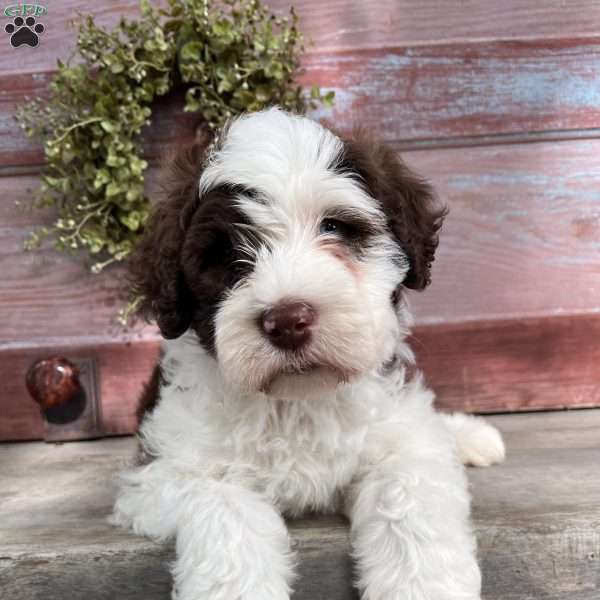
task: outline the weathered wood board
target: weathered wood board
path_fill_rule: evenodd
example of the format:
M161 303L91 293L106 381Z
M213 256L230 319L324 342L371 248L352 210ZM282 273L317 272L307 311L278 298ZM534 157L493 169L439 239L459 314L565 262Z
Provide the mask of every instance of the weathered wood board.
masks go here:
M0 445L0 476L3 486L0 508L0 592L12 600L29 600L42 597L46 600L112 600L116 596L126 600L158 600L169 596L168 566L174 555L169 545L162 546L111 527L107 522L114 496L114 476L130 458L134 443L130 438L104 441L51 446L39 444ZM489 469L469 471L474 503L474 518L483 573L483 600L597 600L600 590L600 481L594 474L600 455L600 411L576 411L565 413L499 416L489 419L503 430L509 447L506 464ZM293 542L300 559L300 578L296 586L295 600L356 600L351 587L352 576L347 525L339 518L301 520L290 524Z
M584 407L600 405L600 350L597 341L600 337L600 316L585 316L504 321L473 322L417 327L409 340L417 355L417 365L423 370L427 383L435 392L437 406L442 410L486 413ZM29 397L24 384L24 374L35 359L57 353L73 358L95 356L100 374L103 429L106 435L129 433L135 430L135 407L144 382L148 379L158 355L158 341L145 340L82 345L47 346L6 350L0 353L3 371L13 376L6 377L0 401L0 440L24 440L40 438L43 434L42 422L37 407Z
M410 295L418 324L590 313L597 312L600 289L600 140L416 151L402 153L408 163L433 182L440 200L451 208L442 233L430 287L424 292ZM51 223L52 214L24 213L15 207L14 201L27 202L36 177L0 177L0 272L4 273L0 281L0 343L9 341L93 335L115 335L118 331L114 317L121 302L117 293L123 281L114 271L93 277L81 262L50 249L26 254L21 247L31 228L44 222ZM149 170L149 195L156 196L156 169Z
M268 0L267 4L279 14L288 14L291 3L301 19L300 25L308 40L307 49L308 53L354 49L430 45L467 41L506 40L519 39L591 37L598 35L600 28L600 8L595 0L570 0L566 2L539 2L535 0L444 0L442 11L438 0L378 0L376 8L360 0L298 0L292 3L287 0ZM45 3L49 13L39 20L47 26L36 51L6 54L1 70L7 73L40 72L56 68L56 57L65 57L69 55L76 41L76 30L69 25L77 18L77 13L92 14L99 25L113 27L121 17L134 18L139 15L139 0L114 0L83 5L75 0ZM153 0L154 6L165 6L165 0Z
M409 147L423 140L433 140L442 145L452 138L514 134L523 139L533 132L598 128L600 104L595 92L600 74L600 39L584 39L496 42L374 49L367 51L309 55L305 61L306 80L336 91L336 104L328 115L334 123L350 124L355 120L383 138Z
M330 52L322 51L308 54L303 61L305 72L301 79L307 85L318 84L337 93L333 110L325 109L314 112L313 117L325 117L342 129L350 129L353 124L360 123L388 141L401 143L406 149L426 142L430 145L489 143L491 136L509 136L510 141L529 140L534 135L541 137L578 137L582 135L596 136L600 121L600 101L596 91L600 85L600 38L584 38L576 39L469 43ZM50 71L24 74L0 74L0 167L39 164L43 161L40 145L24 136L14 119L14 110L27 97L44 96L51 76ZM154 159L165 145L182 137L198 120L192 115L183 113L180 98L171 100L156 112L153 128L147 136L146 155Z
M436 393L438 405L445 410L480 412L525 411L574 407L591 407L600 405L600 349L598 342L600 335L600 316L569 316L571 317L468 322L418 327L412 338L412 345L417 355L417 363L424 372L428 383Z
M424 151L403 153L407 162L432 181L441 200L451 211L443 227L432 273L432 285L423 294L411 294L418 324L488 319L596 313L600 304L600 146L599 140L588 140Z

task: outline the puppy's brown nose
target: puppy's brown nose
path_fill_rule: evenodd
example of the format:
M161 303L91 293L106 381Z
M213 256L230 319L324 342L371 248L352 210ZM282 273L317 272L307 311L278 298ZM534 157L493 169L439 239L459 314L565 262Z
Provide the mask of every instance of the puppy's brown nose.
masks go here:
M298 350L309 341L311 334L311 327L314 323L316 317L314 309L308 304L300 302L292 302L279 304L265 311L262 315L260 325L264 334L274 346L287 350Z

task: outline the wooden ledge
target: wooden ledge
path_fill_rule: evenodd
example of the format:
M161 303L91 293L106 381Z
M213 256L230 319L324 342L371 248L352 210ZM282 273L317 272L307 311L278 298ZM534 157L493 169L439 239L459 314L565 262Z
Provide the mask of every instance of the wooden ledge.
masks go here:
M173 557L171 549L112 527L106 522L114 497L114 475L127 463L135 443L131 438L54 445L40 443L0 444L0 596L16 600L43 598L47 600L157 600L169 597L170 581L168 566ZM600 410L493 416L489 418L504 431L509 450L506 464L489 469L469 471L474 501L474 517L484 578L484 600L597 600L600 596L600 478L597 473L600 462ZM343 519L327 518L296 521L289 526L302 564L294 598L298 600L347 600L356 598L351 588L352 568L350 563L347 525Z

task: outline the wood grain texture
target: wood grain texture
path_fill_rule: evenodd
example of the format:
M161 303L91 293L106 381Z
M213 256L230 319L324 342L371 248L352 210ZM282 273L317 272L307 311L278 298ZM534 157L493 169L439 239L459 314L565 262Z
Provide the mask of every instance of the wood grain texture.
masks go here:
M360 0L331 0L327 3L316 0L298 0L292 3L301 19L300 27L310 42L307 47L308 53L353 49L389 47L407 45L427 45L470 40L508 40L546 37L553 38L597 35L600 28L600 8L595 0L570 0L566 2L539 2L535 0L509 0L502 2L491 0L445 0L442 10L437 0L379 0L374 11L373 6ZM37 48L8 49L2 71L17 73L52 70L56 67L56 58L67 58L76 42L76 31L70 24L77 17L77 13L92 14L99 25L113 27L121 17L134 18L139 15L138 0L116 0L85 5L73 0L47 3L49 13L39 20L45 24L46 29ZM288 0L269 0L268 4L278 14L286 14L291 4ZM164 0L153 0L154 6L164 6Z
M333 110L323 115L342 125L350 124L354 120L388 141L401 142L405 145L422 140L454 138L540 131L598 128L600 112L596 81L600 80L600 39L590 39L499 42L427 46L312 55L305 59L306 80L336 91L336 101Z
M596 91L600 86L600 38L479 43L313 53L304 59L305 73L301 79L309 86L316 82L326 90L335 90L337 99L334 108L314 112L313 116L327 118L343 130L359 122L387 141L399 143L405 148L426 142L430 145L448 145L450 140L482 138L488 143L491 136L511 135L515 139L528 139L532 132L571 132L576 138L579 130L597 130L600 124L600 99ZM40 145L24 137L13 117L16 108L25 96L44 95L50 76L48 72L31 74L0 74L0 165L6 168L21 165L41 164L43 160ZM165 145L189 134L198 118L182 112L180 100L177 96L158 106L152 129L146 136L145 155L154 159Z
M120 267L109 268L100 275L93 275L83 260L55 250L49 240L40 250L28 252L22 247L31 230L43 224L51 224L55 217L52 210L27 210L34 190L40 183L34 176L0 177L0 298L0 348L20 346L24 340L32 347L52 343L57 340L94 338L103 340L124 341L131 339L156 339L155 329L139 327L134 334L124 332L116 320L118 311L125 305L127 291L123 277L124 269ZM149 188L155 189L155 171L148 176Z
M418 328L415 332L412 345L417 354L419 365L437 396L438 405L444 409L472 412L495 412L600 406L600 348L597 342L600 335L600 316L584 316L450 324Z
M433 270L432 285L425 292L409 295L419 324L598 312L600 301L600 140L422 151L404 153L405 160L434 183L441 201L450 207ZM37 181L35 177L0 177L0 270L4 273L0 281L0 343L29 339L31 345L60 337L117 335L119 331L114 318L120 304L121 283L113 270L100 276L91 275L79 261L49 249L27 254L21 246L31 226L52 220L52 213L22 213L13 206L16 199L25 203ZM149 171L149 194L154 197L156 170Z
M596 341L600 338L600 315L504 321L472 322L417 327L410 342L417 355L417 365L424 373L426 381L436 394L436 405L443 410L488 413L512 411L592 407L600 405L600 349ZM68 358L95 356L100 374L103 428L107 436L135 431L135 408L143 385L150 375L158 353L158 342L117 343L85 344L85 337L71 345L7 350L0 351L0 376L5 383L0 400L0 440L36 439L43 437L42 424L37 407L29 397L24 384L25 372L36 359L61 352Z
M441 232L440 243L432 273L432 285L422 293L410 295L418 324L590 313L597 313L600 305L600 140L581 140L577 141L423 151L403 154L408 164L432 181L440 200L449 207L450 213Z
M0 351L0 379L1 383L0 404L0 440L27 440L43 438L43 424L39 409L27 392L25 385L25 375L28 369L36 360L57 354L62 355L69 359L86 358L95 358L100 385L101 413L102 429L105 435L116 435L133 432L136 426L135 411L138 397L158 358L158 343L150 341L137 342L102 339L96 343L88 339L85 346L83 337L65 344L25 348Z
M129 439L61 445L25 444L0 446L0 476L4 484L0 509L0 589L14 600L48 599L111 600L115 593L127 600L157 600L169 593L168 562L174 557L170 545L159 545L110 526L106 521L114 500L115 486L114 477L132 455L135 441ZM549 429L546 415L494 417L492 421L509 434L507 463L491 469L468 470L473 498L473 513L483 574L483 599L488 600L596 600L600 589L598 558L600 551L599 511L600 501L600 482L593 472L600 458L600 436L598 411L576 411L565 424L566 439L577 440L580 430L588 434L590 419L595 422L595 442L584 448L566 443L562 430ZM301 575L293 600L356 600L350 588L351 570L347 524L340 518L303 519L289 524L294 547L299 553ZM545 434L547 445L543 450L535 443L529 444L529 433Z
M564 411L535 412L520 413L518 418L513 418L514 414L504 414L488 415L486 419L502 430L503 436L508 446L513 450L526 448L541 450L552 448L556 449L565 448L584 448L597 447L599 442L600 418L600 410L574 410Z

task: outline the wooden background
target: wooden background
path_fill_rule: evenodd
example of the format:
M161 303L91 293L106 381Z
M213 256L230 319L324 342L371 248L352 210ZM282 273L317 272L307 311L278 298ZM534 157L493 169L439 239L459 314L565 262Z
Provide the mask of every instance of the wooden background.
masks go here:
M549 1L382 0L301 0L295 3L303 31L313 42L305 56L303 81L337 91L334 110L315 113L346 129L356 122L366 123L403 154L408 163L430 179L451 211L444 229L430 289L410 297L418 319L413 344L441 407L486 412L600 405L600 39L600 2L591 0ZM69 0L50 3L40 47L12 49L5 38L0 70L0 439L32 439L42 436L42 422L23 385L24 371L34 359L58 350L71 357L96 355L100 368L105 432L130 432L135 397L156 356L158 338L153 327L123 332L113 320L120 303L115 270L97 277L87 273L84 265L48 248L36 253L23 252L22 244L32 226L53 220L50 212L25 213L15 210L15 201L27 201L43 160L40 148L22 135L13 119L14 108L27 96L43 95L58 58L68 57L76 35L67 25L82 3ZM150 163L149 186L152 190L158 157L178 134L195 122L172 105L161 107L145 140ZM113 25L121 15L137 15L136 0L102 1L85 6L105 25ZM271 7L284 12L290 3L272 0Z

